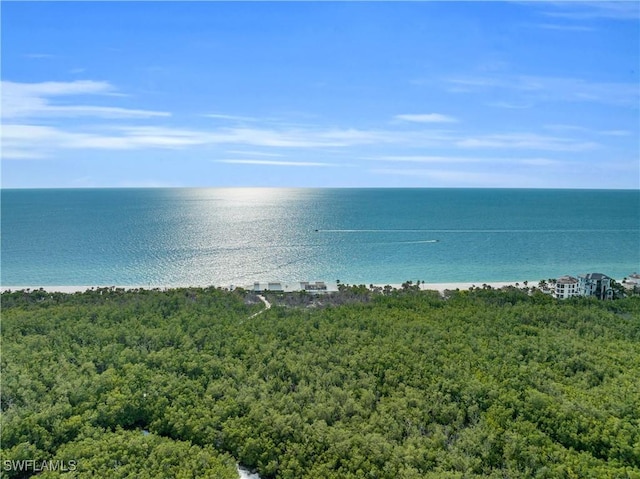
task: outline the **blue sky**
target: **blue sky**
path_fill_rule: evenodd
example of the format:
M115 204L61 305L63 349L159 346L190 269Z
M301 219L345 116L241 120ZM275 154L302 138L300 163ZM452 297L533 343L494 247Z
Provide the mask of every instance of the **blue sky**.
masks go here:
M634 2L99 2L2 2L2 187L230 186L640 188L640 3Z

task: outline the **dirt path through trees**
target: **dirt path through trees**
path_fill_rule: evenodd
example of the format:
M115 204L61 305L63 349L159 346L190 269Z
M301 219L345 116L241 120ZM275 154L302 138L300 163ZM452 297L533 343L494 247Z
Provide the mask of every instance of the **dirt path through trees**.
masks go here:
M251 319L263 313L271 308L271 303L263 296L258 294L258 298L264 303L265 307L264 309L255 313L251 315L248 319Z

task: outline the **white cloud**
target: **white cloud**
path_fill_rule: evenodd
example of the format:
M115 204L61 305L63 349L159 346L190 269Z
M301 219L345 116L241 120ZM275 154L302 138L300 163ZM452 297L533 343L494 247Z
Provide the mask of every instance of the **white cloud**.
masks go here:
M451 123L459 121L451 116L435 113L429 113L427 114L400 114L395 116L394 119L400 121L414 122L421 123Z
M515 163L519 163L524 165L535 166L554 166L559 165L565 163L560 161L544 158L527 158L523 159L515 160Z
M299 128L276 129L244 128L226 128L206 133L209 143L225 143L258 146L292 148L341 147L346 147L358 145L393 143L404 143L421 138L426 141L429 137L428 133L423 135L414 132L397 132L382 130L363 130L352 128L343 129Z
M511 173L481 172L458 170L432 169L375 169L370 172L377 175L394 176L406 176L411 177L417 180L429 180L433 186L460 186L460 185L472 187L536 187L545 185L545 179L529 175Z
M161 148L170 148L183 147L197 145L203 145L209 143L207 135L200 131L194 130L175 128L148 126L130 126L128 127L119 127L114 131L121 131L123 136L130 144L134 148L142 147Z
M585 32L594 31L594 28L589 27L581 25L554 24L550 24L538 24L537 27L542 29L549 30L563 31L576 32Z
M41 53L30 53L32 54L27 54L23 56L30 59L51 59L55 58L55 56L51 54Z
M544 129L549 130L561 132L589 132L590 130L582 126L567 124L550 124L542 126Z
M3 144L0 154L0 159L7 160L5 159L20 160L27 160L42 159L47 158L45 154L34 151L30 151L11 148L12 147L6 148Z
M501 85L504 81L497 77L487 77L481 76L473 77L470 76L466 77L452 77L445 80L450 86L448 91L455 92L465 92L474 91L481 88L497 87Z
M241 116L224 114L206 114L203 116L210 118L224 120L228 120L244 122L254 122L259 121L259 118L245 116Z
M581 133L584 135L598 135L614 137L623 137L630 136L634 133L628 130L607 130L599 131L587 128L582 126L573 125L552 124L543 126L545 129L554 131L563 132L570 132Z
M253 150L249 151L245 150L228 150L227 153L230 154L235 154L247 156L252 156L275 157L279 157L283 156L282 154L270 152L258 151Z
M48 156L59 149L98 149L115 150L153 148L169 149L201 145L219 145L224 144L248 146L288 148L345 147L360 145L393 143L398 144L424 144L429 141L428 136L414 132L401 132L349 129L291 129L279 130L269 129L229 128L207 131L151 126L132 126L112 127L103 125L79 131L39 125L17 124L5 124L2 130L3 145L8 151L13 152L12 158L26 158L33 155Z
M310 147L331 146L341 146L343 142L322 138L317 132L293 129L289 130L259 129L261 128L226 128L211 132L208 137L211 143L223 143L273 147L283 147L287 148L298 147L306 148Z
M71 117L90 116L110 119L123 118L139 118L162 117L167 117L171 115L166 112L161 112L145 110L129 109L114 107L84 106L49 106L36 112L29 112L28 116L32 117L36 116L41 117Z
M602 135L620 137L625 136L629 136L633 133L627 130L608 130L606 131L602 131L598 132Z
M510 104L529 104L533 101L543 102L550 101L591 102L636 108L640 100L640 90L636 83L608 83L592 82L577 78L547 77L528 75L493 75L495 76L458 77L450 78L445 81L449 84L449 92L472 92L492 89L517 92L523 97L516 102L511 101Z
M484 159L478 158L447 156L412 155L393 155L389 156L383 156L367 158L376 161L400 162L419 163L461 163L480 162Z
M445 156L430 156L409 155L405 156L388 156L372 157L367 159L378 161L405 163L438 164L438 163L453 164L480 163L488 165L493 164L502 164L538 166L548 166L560 164L560 161L547 158L533 158L475 157Z
M58 105L52 101L60 97L72 100L81 95L112 95L116 89L107 82L87 81L29 83L2 82L4 123L2 130L2 159L30 159L52 157L64 150L121 150L206 148L224 145L229 147L229 153L240 157L227 161L248 164L269 164L273 166L321 166L325 164L281 161L276 158L282 155L282 149L303 149L318 148L340 150L358 146L463 149L502 149L569 152L592 150L600 146L593 141L579 140L566 136L551 136L532 133L511 133L476 135L423 127L425 123L454 122L456 118L436 113L396 115L394 119L409 123L402 128L382 129L330 128L318 126L288 126L283 124L249 127L240 125L235 127L187 128L151 125L114 124L113 119L164 118L170 113L117 107L76 104ZM425 163L471 163L504 160L482 158L478 155L402 155L379 157L378 161ZM71 123L58 121L56 126L34 124L34 118L78 118L93 115L100 121ZM552 164L552 160L529 159L531 165ZM532 79L526 88L535 90L540 87ZM604 134L610 136L623 136L621 131L612 131ZM213 114L224 119L250 118Z
M562 152L571 151L583 151L592 150L600 146L597 143L588 141L580 141L568 138L564 138L540 135L531 133L512 133L508 134L495 134L466 138L457 141L456 146L463 148L484 148L507 149L516 149L558 151Z
M527 109L533 106L531 103L527 103L521 102L522 103L503 101L498 101L494 102L488 102L487 105L492 107L508 109Z
M88 95L112 95L116 94L112 85L107 82L91 81L20 83L8 81L1 81L2 99L2 117L6 119L21 118L81 117L116 118L135 118L168 117L170 113L164 112L105 106L56 104L51 101L57 97L72 97Z
M196 132L185 130L149 127L126 127L115 129L104 129L108 134L89 131L66 131L59 128L37 125L13 124L2 125L2 142L3 148L2 159L17 159L40 158L51 156L55 151L62 150L92 149L117 150L152 148L172 149L206 143L206 139Z
M115 90L110 83L102 81L79 80L71 82L51 82L29 83L22 83L7 81L2 81L2 85L3 89L9 89L11 94L21 94L29 96L48 96L71 95L108 93Z
M618 20L636 20L640 19L640 6L637 1L555 1L535 2L546 9L544 14L551 17L575 20L609 19ZM556 8L552 11L550 8Z
M317 162L307 162L285 161L270 160L248 159L226 159L222 160L215 160L219 163L251 165L272 166L304 167L325 167L346 166L329 163Z
M204 130L151 126L123 126L97 125L80 129L60 128L48 126L15 123L2 125L3 158L22 159L53 156L57 150L74 149L130 150L139 149L180 149L197 146L237 145L242 147L291 148L333 148L340 149L365 145L423 148L432 147L442 147L462 149L497 149L563 151L585 151L599 147L597 143L563 137L539 135L534 133L515 133L469 136L455 135L446 132L413 130L404 131L344 129L285 129L231 128ZM377 158L381 160L430 163L441 162L476 162L485 160L469 156L397 155ZM281 151L251 153L250 148L246 150L230 150L234 154L264 157L281 156Z

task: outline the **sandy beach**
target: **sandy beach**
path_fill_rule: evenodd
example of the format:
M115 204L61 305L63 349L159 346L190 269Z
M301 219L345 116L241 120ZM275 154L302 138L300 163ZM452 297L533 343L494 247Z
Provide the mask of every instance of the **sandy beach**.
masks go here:
M92 289L108 287L122 288L126 290L137 289L151 289L158 288L163 290L166 289L185 287L180 285L166 286L99 286L77 285L34 286L33 286L1 286L0 291L5 292L5 291L36 290L42 289L48 292L72 293L83 292ZM508 286L514 286L525 287L524 281L506 281L502 282L490 281L485 282L458 282L436 283L420 283L420 290L432 290L443 292L446 290L467 290L473 287L482 287L486 284L492 288L500 288ZM386 284L375 284L374 282L373 286L378 287L390 286L397 289L401 289L403 285L398 283ZM337 283L327 283L327 291L337 291ZM540 280L528 280L528 286L537 286ZM285 291L295 291L299 289L284 284ZM251 285L237 285L249 290L254 287ZM196 285L192 287L207 287L211 285ZM230 288L229 284L224 286L219 285L224 288Z
M500 288L510 286L521 287L525 286L525 281L527 282L527 286L532 287L537 287L540 280L527 280L523 281L490 282L471 282L437 283L424 283L420 285L420 288L424 290L436 290L442 292L446 290L457 290L455 289L466 290L475 287L482 287L486 284L492 288Z
M483 288L483 284L495 289L510 286L523 287L525 286L524 281L504 281L500 282L494 281L489 281L485 282L460 282L426 283L420 283L419 287L422 290L434 290L442 293L446 290L467 290L473 287ZM535 286L537 287L540 280L528 280L527 285L531 287ZM402 284L390 284L394 289L402 289ZM374 284L375 287L382 287L387 286L384 284Z

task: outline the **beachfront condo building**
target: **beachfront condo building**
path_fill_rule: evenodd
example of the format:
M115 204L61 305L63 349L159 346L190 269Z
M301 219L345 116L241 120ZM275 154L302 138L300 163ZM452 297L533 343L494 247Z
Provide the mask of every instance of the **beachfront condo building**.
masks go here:
M579 282L577 278L570 276L566 275L561 277L556 281L555 288L555 296L560 299L565 299L571 297L580 295Z

